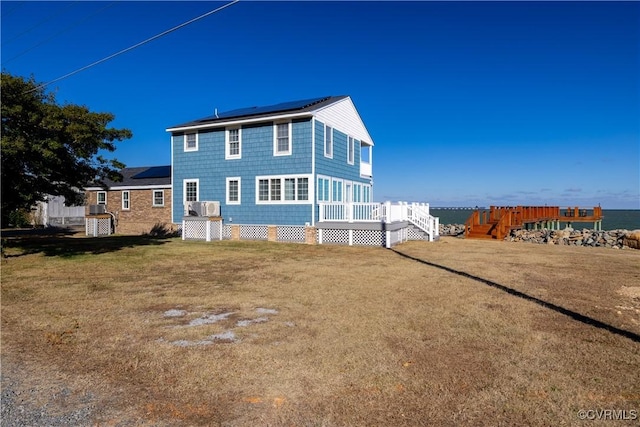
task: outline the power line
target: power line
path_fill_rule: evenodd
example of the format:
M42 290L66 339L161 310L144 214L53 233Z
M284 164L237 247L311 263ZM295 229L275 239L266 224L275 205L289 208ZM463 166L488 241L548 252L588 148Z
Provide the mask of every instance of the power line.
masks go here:
M79 25L87 20L93 16L99 14L104 10L114 5L117 1L114 1L96 11L73 23L62 30L54 34L50 37L25 50L9 59L4 61L4 65L16 59L46 43L58 36L71 29Z
M55 82L59 81L113 58L136 48L156 39L164 36L181 28L215 13L224 9L240 1L241 0L234 0L229 3L199 16L147 39L134 45L94 62L48 82L42 84L24 93L28 93L45 87Z
M22 36L30 32L36 28L58 16L63 12L72 7L79 1L77 0L63 8L57 10L53 13L43 19L31 27L9 39L2 42L2 47L9 43Z

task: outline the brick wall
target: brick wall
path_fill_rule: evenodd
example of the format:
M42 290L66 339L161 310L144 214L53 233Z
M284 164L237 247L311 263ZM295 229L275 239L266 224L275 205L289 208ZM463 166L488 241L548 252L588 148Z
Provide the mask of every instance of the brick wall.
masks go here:
M128 190L130 194L130 203L129 210L122 210L122 191L107 191L107 202L106 207L107 211L113 213L117 219L116 234L139 234L148 233L155 225L161 225L168 229L174 230L176 226L171 223L171 190L166 188L164 189L154 189ZM85 211L87 216L89 213L89 205L97 204L97 191L87 191L86 194L87 205ZM153 206L153 191L163 190L164 194L164 206Z

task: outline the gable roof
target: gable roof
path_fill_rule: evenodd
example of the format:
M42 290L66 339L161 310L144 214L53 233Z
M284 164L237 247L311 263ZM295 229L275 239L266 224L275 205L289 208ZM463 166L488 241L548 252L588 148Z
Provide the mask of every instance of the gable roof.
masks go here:
M286 102L273 105L258 107L257 106L237 109L226 112L219 113L199 119L170 127L166 131L175 131L182 130L193 127L202 127L234 121L260 119L275 116L302 115L311 115L313 112L349 97L348 96L328 96L317 98Z
M156 166L138 167L124 168L119 171L122 176L122 181L117 182L106 179L104 182L108 189L124 189L128 188L132 189L136 187L148 188L155 187L167 187L171 186L171 165L165 165L163 166ZM93 183L85 189L89 190L102 190L103 188Z

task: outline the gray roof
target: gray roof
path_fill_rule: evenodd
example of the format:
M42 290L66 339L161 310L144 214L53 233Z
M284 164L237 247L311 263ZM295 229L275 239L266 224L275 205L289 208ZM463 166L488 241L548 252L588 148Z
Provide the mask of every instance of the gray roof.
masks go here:
M214 124L217 122L224 122L237 119L244 119L267 118L270 116L286 113L301 113L310 112L331 104L348 97L347 96L328 96L317 98L286 102L273 105L258 107L258 106L242 108L216 114L192 121L173 126L169 129L174 128L187 127L208 124Z
M116 187L155 186L162 186L171 185L171 165L166 165L164 166L156 166L138 167L124 168L119 171L122 175L122 181L117 182L106 179L104 182L109 188ZM98 185L95 183L89 186L93 187Z

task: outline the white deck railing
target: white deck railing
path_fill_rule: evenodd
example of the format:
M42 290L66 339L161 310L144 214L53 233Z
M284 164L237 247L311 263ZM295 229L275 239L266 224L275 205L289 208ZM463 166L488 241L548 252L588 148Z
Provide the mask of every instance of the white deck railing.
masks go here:
M379 222L390 223L400 221L409 221L429 235L429 240L433 241L439 234L439 219L430 215L428 203L411 203L403 202L393 203L389 202L381 203L348 203L335 202L331 203L319 203L319 222L335 221L336 222Z
M319 221L358 222L380 222L384 216L384 205L377 203L351 203L334 202L330 203L319 203Z

